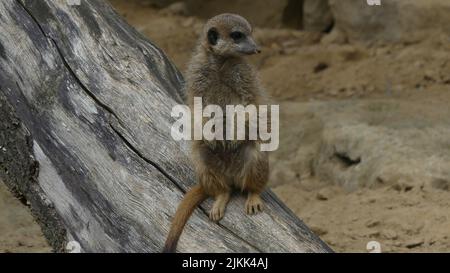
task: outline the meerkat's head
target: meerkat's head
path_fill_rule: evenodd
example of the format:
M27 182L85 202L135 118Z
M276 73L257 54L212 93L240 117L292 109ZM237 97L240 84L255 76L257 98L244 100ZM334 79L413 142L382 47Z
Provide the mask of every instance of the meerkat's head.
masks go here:
M260 50L256 44L252 36L252 28L248 21L241 16L234 14L222 14L212 18L206 23L202 40L202 44L210 53L220 56L227 57L248 55L260 53Z

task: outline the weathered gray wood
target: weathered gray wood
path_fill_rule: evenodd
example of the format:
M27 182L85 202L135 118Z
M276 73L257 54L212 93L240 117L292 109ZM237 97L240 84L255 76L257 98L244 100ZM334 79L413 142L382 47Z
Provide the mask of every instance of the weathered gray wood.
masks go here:
M127 24L102 0L82 1L80 6L69 6L65 0L1 0L0 5L0 95L8 100L0 99L1 126L0 145L6 149L0 152L0 177L27 198L47 237L56 250L62 250L67 241L72 240L79 242L84 252L157 252L161 250L174 212L185 191L194 183L192 169L189 165L187 143L173 141L169 132L173 120L170 116L171 107L182 102L182 76L161 51ZM228 207L226 216L218 225L209 221L206 212L211 206L211 201L206 201L194 214L187 225L179 243L178 250L184 252L325 252L331 250L269 191L263 195L267 205L265 213L250 217L245 214L243 197L237 195Z

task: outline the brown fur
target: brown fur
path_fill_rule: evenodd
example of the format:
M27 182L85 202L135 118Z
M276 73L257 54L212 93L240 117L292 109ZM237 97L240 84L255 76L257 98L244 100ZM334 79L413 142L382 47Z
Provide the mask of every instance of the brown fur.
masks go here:
M189 218L196 207L208 197L204 192L200 185L196 185L186 194L179 206L175 215L172 223L172 227L167 237L166 244L163 252L175 252L177 243L185 224Z
M213 104L218 105L225 109L226 105L257 105L266 103L265 97L254 70L244 59L244 55L259 52L251 36L252 30L250 24L243 18L237 15L229 14L223 14L210 19L207 23L199 44L190 64L186 78L187 102L192 110L194 97L202 97L204 105ZM165 247L165 251L175 251L177 242L185 224L195 207L199 204L208 196L213 197L215 201L210 213L211 220L218 221L223 217L232 189L249 192L245 210L249 215L261 211L263 207L260 195L267 183L269 172L268 156L266 152L261 152L259 148L259 141L243 140L239 141L217 140L213 141L199 140L192 143L192 155L198 183L186 196L177 209ZM229 35L236 31L241 32L246 37L238 43ZM212 44L209 36L211 29L217 33L218 39L216 44Z

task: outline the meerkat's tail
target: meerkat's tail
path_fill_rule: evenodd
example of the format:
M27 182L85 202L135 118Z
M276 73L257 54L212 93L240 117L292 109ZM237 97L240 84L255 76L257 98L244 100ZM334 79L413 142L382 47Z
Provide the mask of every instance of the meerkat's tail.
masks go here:
M174 217L172 221L171 227L164 246L163 253L172 253L176 251L177 244L186 223L197 206L198 206L208 197L201 187L198 183L189 192L188 191L178 207Z

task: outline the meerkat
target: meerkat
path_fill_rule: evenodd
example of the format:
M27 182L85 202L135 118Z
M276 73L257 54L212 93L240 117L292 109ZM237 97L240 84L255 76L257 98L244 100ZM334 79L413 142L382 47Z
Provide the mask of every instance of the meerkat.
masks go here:
M224 110L226 105L261 105L267 102L266 97L261 87L256 73L252 66L245 61L245 56L261 52L252 37L252 28L248 21L239 15L231 14L222 14L208 20L201 35L197 48L190 62L186 77L187 103L192 110L194 97L201 97L205 104L219 105ZM248 194L245 208L246 214L254 214L263 210L263 203L260 196L268 181L269 165L267 152L259 151L260 140L215 140L211 141L201 140L193 140L192 145L192 159L198 184L188 191L179 206L173 219L170 231L165 244L164 252L174 252L183 229L191 214L206 198L211 197L215 200L209 214L210 219L216 222L224 217L226 207L233 189L237 189Z

